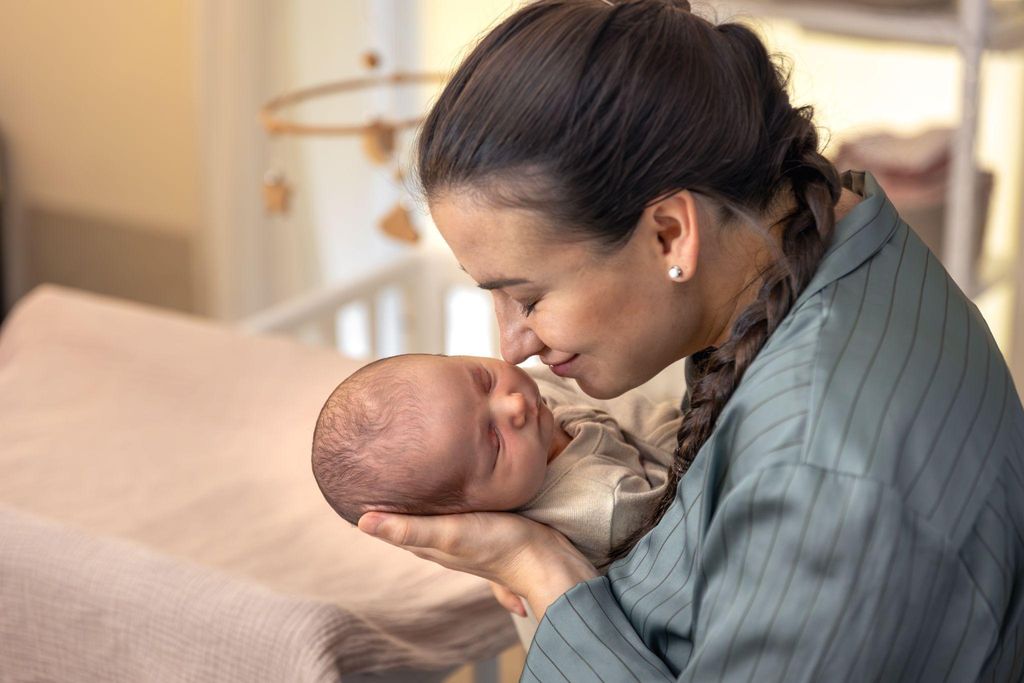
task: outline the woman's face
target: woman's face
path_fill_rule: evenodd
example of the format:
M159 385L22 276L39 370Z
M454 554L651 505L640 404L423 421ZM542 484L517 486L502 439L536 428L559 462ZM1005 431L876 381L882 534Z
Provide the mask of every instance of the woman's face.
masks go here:
M575 379L584 392L598 398L611 398L646 381L668 365L692 350L700 310L687 308L683 283L673 282L667 275L669 256L656 228L648 229L642 223L623 247L611 252L602 251L592 242L554 240L532 214L521 210L491 208L462 195L451 194L431 205L431 212L437 226L463 269L484 289L491 291L500 331L501 354L507 362L518 364L535 354L558 375Z

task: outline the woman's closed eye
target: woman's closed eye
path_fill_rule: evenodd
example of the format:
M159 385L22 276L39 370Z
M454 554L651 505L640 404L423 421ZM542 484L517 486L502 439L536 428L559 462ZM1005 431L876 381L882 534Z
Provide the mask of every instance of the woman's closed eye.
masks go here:
M534 300L529 303L517 302L520 308L521 314L525 317L529 317L535 310L538 300Z

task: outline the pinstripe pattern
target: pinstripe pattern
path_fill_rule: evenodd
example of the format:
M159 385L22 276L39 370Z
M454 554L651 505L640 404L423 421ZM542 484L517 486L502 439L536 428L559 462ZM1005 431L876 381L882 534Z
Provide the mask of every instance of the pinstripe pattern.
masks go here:
M1024 671L1024 412L1004 361L982 317L894 209L870 173L846 173L844 184L862 183L865 197L837 226L835 238L807 289L755 359L678 489L676 500L659 525L606 575L572 588L547 610L527 659L522 681L1021 681Z

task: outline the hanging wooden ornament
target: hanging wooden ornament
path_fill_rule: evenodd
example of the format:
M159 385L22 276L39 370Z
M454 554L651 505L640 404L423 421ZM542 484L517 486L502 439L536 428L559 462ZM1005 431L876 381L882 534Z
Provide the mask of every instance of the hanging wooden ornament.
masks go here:
M362 60L364 67L370 70L377 69L381 63L380 55L375 50L366 50L362 56Z
M396 158L392 176L399 196L394 206L379 222L379 226L383 233L390 237L406 243L416 243L419 239L419 235L413 222L411 213L407 202L404 196L404 174L399 162Z
M383 233L402 242L415 243L419 241L419 235L412 221L410 213L407 209L404 202L400 199L395 204L389 212L381 219L379 226Z
M396 127L379 119L375 120L365 127L362 134L363 149L370 160L378 165L383 165L388 163L392 160L395 149L396 135Z
M288 211L291 189L281 172L274 170L265 172L263 183L263 198L265 211L269 214L284 214Z

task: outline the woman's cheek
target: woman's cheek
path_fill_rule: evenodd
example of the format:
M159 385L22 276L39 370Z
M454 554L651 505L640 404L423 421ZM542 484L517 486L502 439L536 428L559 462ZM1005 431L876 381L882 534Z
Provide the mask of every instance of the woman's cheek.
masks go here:
M555 351L572 352L576 344L578 338L575 332L577 325L570 312L557 312L547 311L542 319L538 318L535 322L534 330L538 337L544 341L545 346Z

